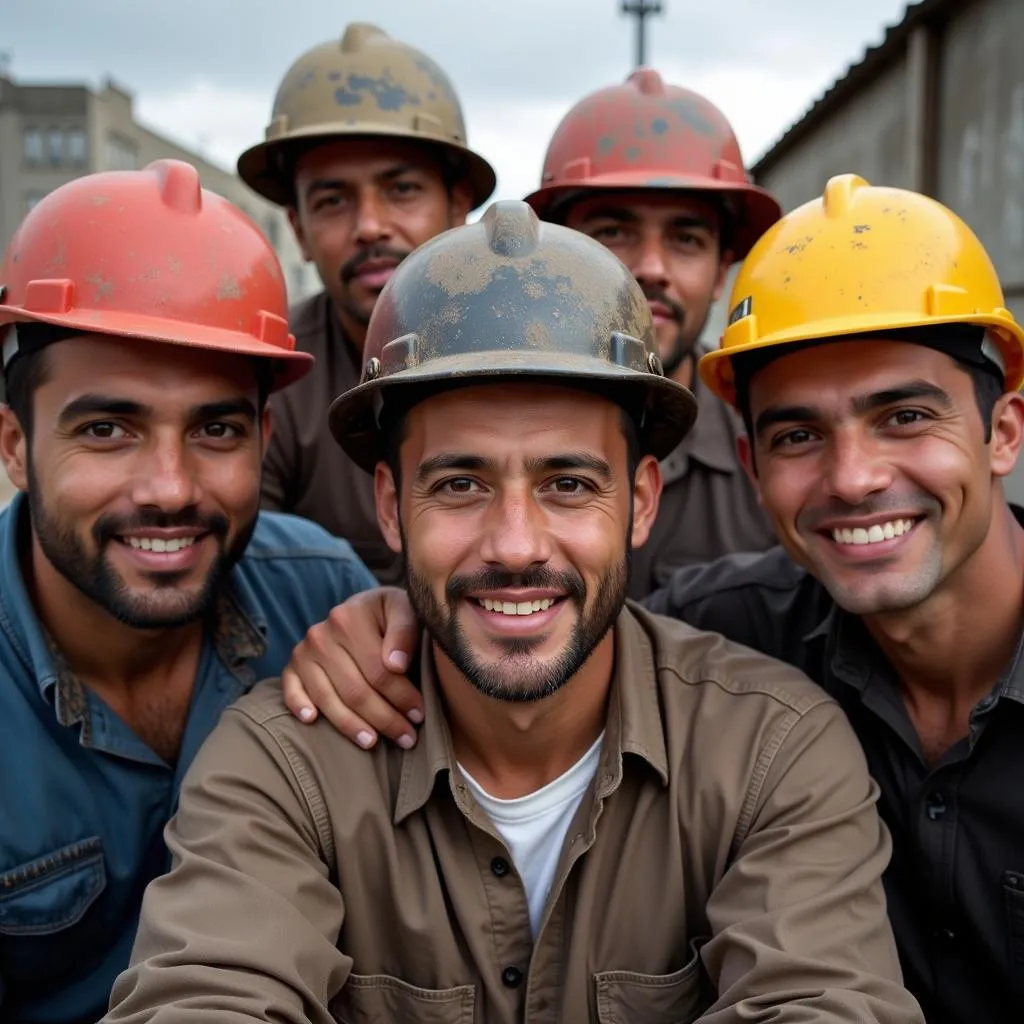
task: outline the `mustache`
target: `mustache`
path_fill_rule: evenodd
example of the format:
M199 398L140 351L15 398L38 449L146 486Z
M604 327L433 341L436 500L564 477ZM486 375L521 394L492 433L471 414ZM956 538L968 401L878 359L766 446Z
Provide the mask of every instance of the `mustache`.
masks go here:
M230 527L227 517L221 514L201 515L195 508L189 508L173 514L163 513L155 509L142 509L130 516L102 515L94 525L92 531L95 542L101 547L127 532L149 528L162 529L186 528L198 530L209 533L222 540L227 537Z
M343 284L348 284L367 262L374 260L393 260L398 264L409 255L409 251L394 248L380 244L375 244L361 249L342 265L340 272L340 279Z
M671 319L681 325L685 318L685 310L682 304L671 298L661 289L643 285L641 286L645 296L649 302L653 301L665 306L668 310Z
M875 516L888 513L911 513L937 519L941 514L941 503L932 495L920 490L907 492L886 492L857 503L851 504L834 497L815 507L805 509L797 515L796 525L799 532L811 532L820 530L823 524L837 518Z
M512 588L537 589L546 588L565 592L569 598L580 606L586 600L586 586L582 576L570 570L556 571L546 567L539 567L519 573L513 573L497 569L485 569L473 574L458 574L451 577L446 586L446 598L452 605L474 591Z

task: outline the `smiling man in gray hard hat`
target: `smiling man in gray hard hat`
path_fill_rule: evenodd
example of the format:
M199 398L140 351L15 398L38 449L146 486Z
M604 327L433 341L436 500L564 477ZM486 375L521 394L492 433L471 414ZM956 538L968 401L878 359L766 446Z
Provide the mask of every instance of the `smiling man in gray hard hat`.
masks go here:
M109 1022L180 1024L209 1019L331 1021L630 1021L922 1022L918 1006L902 986L880 881L890 850L863 755L839 706L795 668L626 604L631 549L643 543L658 512L662 459L690 430L696 410L693 394L661 371L648 301L628 269L599 243L565 227L541 223L524 202L495 203L481 222L446 233L409 256L385 287L369 325L362 381L332 406L331 428L339 443L373 480L381 534L405 558L408 593L426 633L420 656L427 724L417 747L359 751L324 721L305 727L286 710L278 687L265 685L227 711L190 773L168 839L175 867L147 891L133 965L115 986Z

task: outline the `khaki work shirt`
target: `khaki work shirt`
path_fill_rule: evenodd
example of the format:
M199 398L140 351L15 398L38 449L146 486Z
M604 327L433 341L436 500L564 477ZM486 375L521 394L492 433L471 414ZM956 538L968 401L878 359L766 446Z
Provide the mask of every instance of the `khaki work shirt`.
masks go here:
M329 434L328 409L337 396L358 384L361 376L361 355L344 334L325 292L297 304L291 311L290 324L298 349L312 354L316 361L312 372L271 398L272 435L263 467L262 507L307 517L352 545L359 557L382 584L402 582L402 560L386 544L380 532L376 514L372 476L353 463Z
M891 852L862 753L838 705L797 671L742 647L630 606L616 624L616 664L599 767L569 829L536 941L532 937L527 897L508 850L473 797L456 764L428 649L422 661L426 720L418 746L408 753L389 743L361 752L325 722L305 727L286 711L276 688L265 685L227 711L187 777L177 819L167 828L174 868L147 890L132 966L115 984L108 1022L342 1021L417 1024L544 1024L768 1021L921 1023L918 1006L903 987L879 878Z
M668 583L674 571L686 565L706 562L725 554L763 551L777 544L776 536L757 500L756 494L738 460L735 441L743 428L733 411L703 386L696 385L698 415L694 427L675 450L661 462L664 485L659 511L648 542L633 552L629 595L638 601Z

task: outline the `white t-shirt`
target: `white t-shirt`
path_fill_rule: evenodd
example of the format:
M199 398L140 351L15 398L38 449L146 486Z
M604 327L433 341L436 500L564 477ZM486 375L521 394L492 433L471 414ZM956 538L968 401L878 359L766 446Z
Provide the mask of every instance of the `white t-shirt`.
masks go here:
M569 770L536 792L514 799L498 799L487 793L460 764L460 769L480 806L487 814L506 843L526 891L533 935L537 933L568 829L586 790L597 771L603 738L603 731L590 749Z

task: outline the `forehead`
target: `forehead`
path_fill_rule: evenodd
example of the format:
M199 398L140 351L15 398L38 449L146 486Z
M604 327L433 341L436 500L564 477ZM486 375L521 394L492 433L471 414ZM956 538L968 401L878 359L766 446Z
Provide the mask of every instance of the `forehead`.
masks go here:
M301 154L296 163L296 181L301 185L315 178L325 178L355 182L370 180L393 169L399 165L430 173L440 174L439 159L432 149L419 144L398 139L367 137L327 143L312 148Z
M502 455L507 458L528 457L551 448L567 449L610 450L622 439L620 407L612 402L584 391L547 384L503 384L461 388L430 397L414 406L406 418L404 436L419 457L428 457L441 451Z
M52 394L67 398L72 393L99 393L137 398L143 394L160 396L160 404L171 406L179 396L190 402L205 394L248 394L257 388L256 369L249 357L173 344L122 339L101 335L83 335L50 346L46 349L47 369L45 388Z
M883 339L866 338L823 343L779 357L755 374L750 383L751 406L758 408L783 402L795 402L816 407L845 406L855 397L882 391L898 383L912 380L934 384L954 395L958 387L970 387L970 377L950 356L920 344Z
M697 219L714 226L718 224L718 210L713 200L695 193L675 190L642 189L638 190L613 190L597 192L574 201L568 208L565 219L567 226L572 227L596 218L613 214L624 219L663 224L683 219Z

